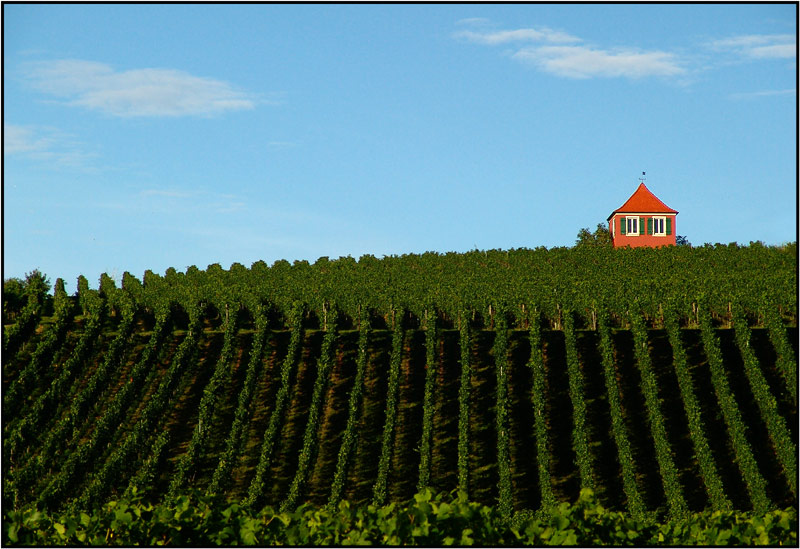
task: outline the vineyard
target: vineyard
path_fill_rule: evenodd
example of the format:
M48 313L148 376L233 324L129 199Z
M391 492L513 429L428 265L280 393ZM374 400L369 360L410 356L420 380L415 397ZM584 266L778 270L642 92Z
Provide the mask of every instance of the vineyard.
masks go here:
M84 509L134 494L156 501L172 501L190 492L239 502L242 506L292 511L304 502L333 509L344 499L354 505L406 502L423 489L463 492L471 501L496 508L502 518L576 501L589 488L602 506L642 521L647 517L680 517L703 511L764 513L797 505L797 244L776 248L753 244L631 249L545 249L328 259L306 262L221 266L123 276L119 286L104 274L95 290L80 276L76 295L68 295L58 279L52 296L32 292L19 308L4 307L3 368L3 508Z

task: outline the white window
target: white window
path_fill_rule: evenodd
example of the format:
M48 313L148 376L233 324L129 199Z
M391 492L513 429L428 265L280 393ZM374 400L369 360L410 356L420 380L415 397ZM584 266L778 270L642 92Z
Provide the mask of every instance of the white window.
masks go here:
M653 235L658 236L666 236L666 217L653 217Z
M626 217L626 234L629 236L634 236L639 235L639 216L633 217Z

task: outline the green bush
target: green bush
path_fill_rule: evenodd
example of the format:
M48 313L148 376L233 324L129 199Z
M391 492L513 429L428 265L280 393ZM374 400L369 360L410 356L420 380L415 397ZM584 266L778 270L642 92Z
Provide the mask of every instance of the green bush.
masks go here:
M634 519L628 513L608 511L597 503L591 490L583 489L576 504L563 503L549 511L532 515L517 514L512 520L505 520L497 509L469 501L463 492L434 494L426 488L404 505L354 506L343 500L334 508L320 508L304 505L290 512L279 512L271 507L258 510L205 495L180 496L168 503L153 504L143 501L134 491L130 498L110 502L100 508L49 514L33 507L3 513L3 544L8 546L55 545L203 545L407 545L430 546L453 545L582 545L648 546L653 545L797 545L797 513L796 509L776 510L765 513L703 512L665 523Z

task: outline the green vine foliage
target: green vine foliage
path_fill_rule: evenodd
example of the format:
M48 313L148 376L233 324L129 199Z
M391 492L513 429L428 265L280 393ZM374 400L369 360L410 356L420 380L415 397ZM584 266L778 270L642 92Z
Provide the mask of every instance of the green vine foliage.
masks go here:
M642 315L635 313L629 315L633 331L636 362L640 372L641 380L641 387L645 400L649 422L655 445L656 456L666 497L670 515L674 517L685 516L688 511L678 473L673 460L671 447L668 440L658 393L658 387L649 354L647 332Z
M762 312L769 332L769 336L777 355L777 366L785 381L786 387L791 395L795 404L797 404L797 389L798 385L797 374L797 361L791 345L787 337L785 326L781 320L777 305L771 300L766 298L762 300Z
M182 454L177 464L168 489L168 497L176 497L186 486L195 469L198 457L205 448L216 406L224 386L230 379L231 363L235 349L233 343L237 328L238 314L225 320L223 347L211 378L203 391L203 395L199 404L197 425L194 430L186 452Z
M584 381L578 358L573 312L565 309L563 316L563 329L565 341L567 366L569 381L569 393L573 408L573 444L577 459L582 488L594 489L595 484L592 467L592 459L589 449L588 435L586 425L586 406L584 398Z
M734 307L733 311L735 334L737 342L744 364L745 373L773 444L774 449L793 494L797 497L797 448L793 442L785 421L778 411L777 403L762 372L757 359L750 345L751 331L741 307Z
M91 410L96 404L103 391L108 390L110 381L114 373L118 372L122 365L123 356L114 356L113 352L105 357L101 366L97 368L81 391L74 396L69 410L48 433L37 462L51 461L64 439L73 440L80 435L81 428L86 421ZM156 319L152 334L142 353L139 363L130 374L130 389L126 386L114 396L109 408L109 418L101 422L101 427L105 429L112 427L118 412L128 405L143 382L170 327L168 310L162 310Z
M34 383L38 380L53 354L63 341L75 311L68 301L57 300L58 305L55 311L55 321L52 326L43 336L23 368L4 393L3 398L3 416L12 417L17 414L25 399L29 394ZM4 360L8 360L13 353L9 351L3 350ZM19 321L15 326L20 325Z
M130 480L122 498L129 498L138 493L145 493L153 484L164 468L168 446L170 439L168 431L162 431L158 436L154 442L150 456L146 460L143 465Z
M415 312L434 309L456 316L459 308L484 311L486 306L515 308L522 304L536 302L548 313L557 303L576 312L583 310L595 296L609 294L609 304L617 313L624 311L615 305L647 300L641 308L651 315L659 302L671 296L688 306L687 297L705 294L708 302L720 314L731 299L744 302L751 313L761 297L781 307L786 316L797 318L796 244L778 248L726 246L662 247L654 249L604 249L554 248L474 251L458 254L409 254L379 259L367 255L358 260L348 257L331 260L322 257L316 263L277 261L270 267L263 262L255 262L249 270L241 265L226 272L217 265L204 270L188 269L185 275L171 270L163 277L146 270L140 289L131 275L123 277L123 286L130 289L142 302L152 302L161 294L183 293L198 300L216 301L238 296L243 302L247 293L287 314L295 300L309 303L336 302L344 314L353 317L359 307L365 307L384 317L400 305ZM666 273L670 276L653 277L650 273Z
M3 356L10 357L14 356L22 345L32 333L39 321L42 307L37 301L31 300L25 306L14 324L3 333Z
M458 396L458 485L466 495L471 480L469 467L471 363L470 331L530 326L533 425L541 501L544 508L557 506L553 491L560 479L550 477L552 433L548 433L550 406L541 332L545 323L565 332L567 377L574 418L573 442L582 486L594 486L593 449L588 440L584 382L574 336L580 326L596 326L597 301L603 303L608 327L629 328L626 313L634 304L644 324L664 325L670 336L676 374L697 460L712 509L727 512L732 504L725 496L708 444L697 401L709 395L695 394L685 352L680 348L681 324L700 327L716 400L731 439L730 448L757 512L771 506L747 433L728 381L710 317L734 323L746 372L792 490L796 495L796 445L785 444L787 429L774 409L775 397L796 399L797 366L785 323L794 331L797 315L796 244L779 248L724 246L676 249L594 250L551 249L474 251L463 254L410 254L398 257L302 261L233 265L227 272L218 265L178 272L171 268L162 276L146 270L141 282L126 272L119 290L109 276L101 276L100 291L91 290L83 277L76 296L67 296L62 283L56 287L54 319L34 311L36 335L14 335L25 323L21 304L13 309L17 325L5 327L4 344L15 338L22 351L3 355L4 363L4 390L4 458L4 497L16 507L37 502L49 511L58 509L106 475L96 493L106 495L131 484L129 477L156 466L164 441L156 438L170 404L153 405L147 434L129 420L147 407L158 388L164 369L154 365L176 361L175 344L183 333L173 333L173 323L183 326L185 316L201 319L205 303L230 312L225 304L242 304L254 317L285 318L292 329L288 352L279 369L281 376L248 498L248 505L263 504L277 466L271 463L295 381L293 377L303 343L302 318L307 306L322 320L328 303L337 303L342 320L360 324L357 374L349 397L348 422L336 466L330 501L338 506L356 443L366 365L367 313L385 318L406 309L409 326L420 324L425 330L426 370L422 403L418 488L431 485L434 416L438 363L443 352L437 332L458 323L462 371ZM198 429L186 454L175 440L167 453L178 451L178 464L169 463L173 497L187 490L196 455L206 453L208 426L229 379L222 358L231 352L236 327L226 322L223 350L196 414ZM394 332L380 459L372 495L374 504L386 502L395 444L399 403L394 382L404 339ZM649 414L670 509L679 509L680 493L662 426L658 427L658 397L649 362L643 368L641 391ZM618 406L608 364L613 364L612 345L601 336L601 354L612 420L630 512L639 516L633 458L625 464L629 452ZM748 349L749 336L741 326L760 314L778 358L776 365L784 381L773 398L765 388L758 363ZM505 462L509 419L506 368L499 364L497 394L498 471L502 514L508 515ZM92 302L104 299L109 319L122 318L117 328L134 336L103 340L104 354L99 358L75 337L93 326ZM288 509L303 498L303 478L313 463L319 419L310 409L303 440L302 458L295 471L297 493L281 507ZM177 393L189 375L176 374L168 392ZM68 369L61 369L63 358L77 355ZM702 296L699 304L687 315L693 296ZM497 336L495 345L503 345L505 333ZM88 316L73 319L78 308ZM217 484L225 493L222 476Z
M434 312L426 313L425 347L426 351L426 369L423 402L423 418L420 448L420 458L418 484L418 491L430 486L433 428L434 394L437 367L436 350L438 339L436 316Z
M508 362L507 358L508 344L508 326L505 313L501 313L496 316L496 335L493 347L493 352L496 371L496 415L498 483L498 491L499 495L498 508L503 517L510 517L513 511L512 488L510 464L509 433L508 372Z
M622 471L623 489L627 498L627 507L632 516L637 519L644 518L646 509L636 481L636 464L631 449L624 420L624 414L621 402L620 391L617 381L613 349L607 311L602 309L598 316L598 328L600 339L600 348L605 382L606 392L611 414L612 431L618 451Z
M88 442L81 444L62 462L57 474L51 477L38 495L38 502L45 507L52 508L62 504L65 497L76 488L77 476L104 448L110 442L114 435L122 414L140 391L156 356L164 335L168 330L170 310L166 307L159 307L156 317L156 327L138 362L134 367L130 375L131 381L123 386L114 396L104 413L96 423ZM73 416L70 421L73 428L73 440L79 435L80 427L77 417ZM42 469L53 464L46 463L47 455L41 452L38 458L38 466Z
M399 319L395 324L392 334L392 343L390 359L390 367L387 391L385 415L377 477L373 489L373 505L379 506L385 503L387 496L387 486L392 454L397 414L399 383L402 360L403 344L405 332L402 321L405 315L405 310L399 310Z
M737 404L728 383L724 367L718 339L712 327L711 316L706 304L701 301L698 305L698 312L703 346L708 362L715 393L730 436L733 443L734 457L743 476L754 509L759 512L765 512L770 509L771 505L766 495L766 482L760 472L745 434L745 427Z
M104 316L103 302L99 298L94 301L93 314L90 318L86 330L70 356L60 367L60 373L54 378L46 391L37 398L23 416L17 421L10 421L8 428L10 432L4 440L3 449L4 462L13 466L7 473L13 487L9 487L7 496L18 504L35 496L34 486L41 478L42 470L37 459L30 455L40 437L47 436L41 432L44 423L70 401L66 397L70 382L92 349L100 330ZM66 331L67 320L72 315L63 308L56 324L61 324L48 333L48 341L40 344L30 362L36 365L22 370L25 374L40 369L39 363L44 363L43 357L46 352L39 353L44 346L55 347L55 340L64 338L57 332ZM11 387L19 388L23 385L19 383Z
M665 313L665 325L673 355L673 364L689 426L689 434L695 450L700 470L712 509L716 511L729 511L733 509L732 503L726 496L705 432L705 427L702 421L700 407L696 397L690 372L688 367L685 349L682 342L677 313L670 306Z
M98 297L92 301L89 318L84 332L69 358L58 366L58 373L46 391L37 398L19 421L15 423L10 435L5 441L3 450L13 454L21 450L23 445L35 438L43 423L48 420L68 402L68 393L73 381L85 365L98 340L105 317L106 309L104 301ZM133 320L132 316L127 316L120 327L119 334L111 344L107 352L110 356L118 356L130 333Z
M317 508L305 505L289 511L279 511L271 507L256 509L199 495L183 495L173 500L155 504L142 499L138 492L91 509L52 513L32 507L16 510L3 509L3 546L161 546L314 546L343 545L440 547L448 545L465 546L528 546L565 545L591 547L600 546L755 546L797 546L798 512L794 509L776 510L763 513L724 512L703 512L665 522L637 519L624 513L603 508L589 490L583 489L576 503L565 502L543 514L505 519L497 509L468 500L465 494L420 492L407 502L382 506L357 506L343 500L336 508Z
M536 307L529 307L529 337L531 352L528 364L532 377L532 397L534 412L534 425L536 436L536 455L542 508L549 509L555 507L556 501L552 488L550 472L551 455L548 443L549 438L548 434L546 416L546 402L547 388L545 364L542 350L541 321L541 313Z
M256 388L256 384L263 365L262 358L268 334L268 320L263 314L258 314L256 318L256 333L250 353L244 384L240 392L233 423L230 428L224 451L213 474L210 484L207 490L210 495L218 494L224 491L224 486L229 482L231 473L239 456L243 437L251 416L250 410L252 398Z
M291 385L290 381L291 375L299 359L302 340L304 335L302 322L304 306L301 302L294 302L288 319L291 331L290 339L287 354L283 361L281 368L281 384L275 398L275 404L263 440L259 460L254 477L250 484L244 504L250 506L258 505L262 500L267 484L270 467L277 435L281 427Z
M458 397L459 405L458 444L458 489L465 494L469 494L469 414L471 374L470 351L470 330L468 313L462 310L459 316L459 339L461 371Z
M79 498L79 504L103 499L118 484L121 473L132 469L137 460L138 452L148 447L158 424L163 418L168 406L174 397L177 386L193 362L202 326L199 311L190 311L190 323L186 336L180 344L167 371L160 381L157 389L143 410L140 418L133 429L115 449L99 471L93 477Z
M335 361L335 352L338 335L336 321L337 315L335 309L331 313L331 320L326 321L325 332L322 343L320 356L317 362L317 372L303 438L303 444L298 459L298 466L287 495L281 506L281 510L291 509L295 507L305 484L313 458L316 454L316 445L318 433L320 426L320 415L326 390Z
M356 430L364 385L364 381L368 359L368 345L371 328L369 321L369 312L365 307L358 311L358 326L359 332L358 345L357 368L353 386L348 401L348 416L339 451L328 503L328 508L334 508L341 500L350 460L356 441L357 435Z

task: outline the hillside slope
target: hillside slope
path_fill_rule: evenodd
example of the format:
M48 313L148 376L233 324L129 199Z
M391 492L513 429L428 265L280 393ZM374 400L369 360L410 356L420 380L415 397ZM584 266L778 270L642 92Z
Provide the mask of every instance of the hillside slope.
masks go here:
M30 326L17 328L23 314L5 329L3 365L3 504L16 507L35 500L51 508L104 501L135 487L156 498L197 489L259 505L288 506L308 501L319 505L344 499L362 503L407 500L420 486L466 491L473 500L499 506L505 513L576 500L581 487L593 487L603 505L641 515L651 511L673 514L702 509L758 510L797 505L797 343L796 248L747 247L644 250L515 250L393 258L264 264L167 272L163 278L148 271L141 282L127 273L120 289L105 275L96 291L80 280L76 297L57 291L51 307L41 303Z

